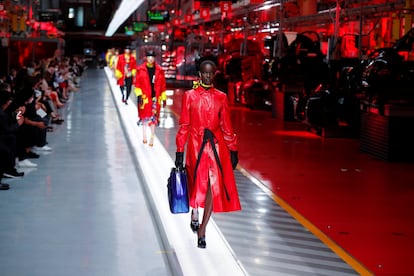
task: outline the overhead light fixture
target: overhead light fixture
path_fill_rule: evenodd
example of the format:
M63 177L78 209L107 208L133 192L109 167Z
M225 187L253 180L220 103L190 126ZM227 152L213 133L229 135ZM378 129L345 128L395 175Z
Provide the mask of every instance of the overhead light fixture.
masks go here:
M122 24L129 18L132 13L136 11L136 9L145 1L143 0L122 0L122 1L115 13L106 31L105 36L110 37L114 34L121 25Z
M280 3L280 2L278 3L269 3L271 4L263 3L265 4L255 9L254 11L268 10L268 9L282 5Z

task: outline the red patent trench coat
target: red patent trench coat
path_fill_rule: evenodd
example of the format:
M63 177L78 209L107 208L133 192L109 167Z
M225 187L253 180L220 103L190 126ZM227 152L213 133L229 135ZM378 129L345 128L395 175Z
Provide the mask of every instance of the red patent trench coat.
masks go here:
M230 150L237 151L237 137L232 127L229 108L226 94L214 88L207 89L200 87L187 91L183 94L181 116L179 122L179 128L176 137L177 152L183 152L187 143L186 160L186 167L188 179L190 202L190 206L194 208L199 207L204 208L204 204L209 180L210 182L213 199L213 212L228 212L241 210L234 174L231 163L230 154ZM214 136L214 143L218 157L220 161L218 162L210 143L206 143L201 155L197 169L196 164L203 140L205 129L210 130ZM222 168L220 170L219 162Z

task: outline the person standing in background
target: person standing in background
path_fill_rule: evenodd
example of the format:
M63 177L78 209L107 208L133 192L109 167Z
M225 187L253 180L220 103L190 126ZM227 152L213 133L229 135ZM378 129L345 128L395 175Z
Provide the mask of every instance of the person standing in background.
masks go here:
M179 128L176 135L176 155L175 166L180 169L184 169L184 151L186 147L186 158L185 167L187 174L190 205L192 207L190 227L198 235L197 247L206 249L206 227L213 212L229 212L242 210L233 171L238 163L238 140L232 126L230 115L230 110L226 94L213 86L216 70L216 64L210 60L205 60L200 65L199 75L201 80L195 84L194 88L185 92L182 99L182 107L179 122ZM200 225L198 218L198 207L204 208L203 218Z
M155 61L155 52L151 50L146 52L146 62L137 67L137 72L135 80L135 93L137 97L138 116L142 124L143 134L143 143L147 144L147 128L149 127L151 131L151 134L149 142L149 146L152 147L154 142L155 130L159 123L161 104L165 107L166 99L166 82L164 70Z
M115 76L117 80L117 84L119 85L122 95L122 102L127 105L130 94L132 90L133 79L136 73L136 66L137 66L135 57L131 53L131 46L126 46L123 54L119 55L118 60L116 66Z

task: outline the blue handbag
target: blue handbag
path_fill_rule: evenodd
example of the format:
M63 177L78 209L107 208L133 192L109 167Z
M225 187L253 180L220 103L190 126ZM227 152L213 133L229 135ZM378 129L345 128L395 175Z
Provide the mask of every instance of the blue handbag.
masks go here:
M189 213L189 197L188 192L187 177L185 169L180 170L180 169L173 167L171 170L167 185L169 205L171 213L175 214L182 213Z

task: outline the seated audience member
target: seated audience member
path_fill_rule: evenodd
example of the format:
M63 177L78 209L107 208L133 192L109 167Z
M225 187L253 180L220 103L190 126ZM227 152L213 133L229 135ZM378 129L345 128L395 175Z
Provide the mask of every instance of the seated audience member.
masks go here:
M65 103L67 101L66 100L63 96L62 89L59 85L58 78L59 78L58 71L58 64L54 61L50 61L50 62L47 67L45 73L44 71L44 76L49 88L53 91L56 91L58 98L61 103Z
M60 90L61 98L64 102L68 101L69 100L68 93L68 83L69 73L67 67L61 62L60 64L59 62L58 68L56 71L56 77L55 79L58 85L58 89Z
M16 134L19 127L23 122L20 109L13 111L14 118L10 118L6 110L10 105L13 99L10 86L9 85L5 86L1 85L0 88L0 149L1 155L0 181L2 176L12 178L21 177L25 174L22 172L18 172L15 167L16 165Z
M24 115L24 123L19 128L17 135L18 150L17 155L19 161L18 165L22 167L37 167L37 164L33 163L27 159L34 158L39 158L38 154L32 151L32 149L48 151L53 150L47 144L46 135L47 137L47 125L40 116L36 113L36 109L34 99L34 92L31 87L27 87L17 93L19 94L19 102L24 105L25 109Z
M48 94L48 96L53 102L56 108L60 108L65 106L64 105L65 100L60 96L60 92L53 86L51 81L53 78L53 74L48 71L46 71L42 80L40 87L42 91Z
M16 68L12 68L11 67L10 72L7 76L6 74L5 81L6 83L10 84L12 91L13 91L15 87L16 79L18 71Z
M38 115L41 108L46 116L45 120L49 125L49 121L54 124L62 124L64 121L60 116L57 110L58 107L55 104L52 99L54 97L50 96L55 92L50 90L44 78L40 78L33 88L35 95L35 104ZM56 96L55 99L59 99Z

